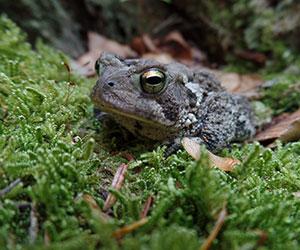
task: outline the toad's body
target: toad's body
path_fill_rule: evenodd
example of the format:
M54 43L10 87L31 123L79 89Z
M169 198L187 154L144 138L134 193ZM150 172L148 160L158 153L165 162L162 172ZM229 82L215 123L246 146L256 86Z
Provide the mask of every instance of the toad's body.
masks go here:
M217 150L226 146L231 142L244 140L250 137L254 132L251 110L248 101L243 97L230 94L224 91L219 82L210 74L204 71L192 71L182 64L174 63L164 65L152 60L124 60L111 54L103 53L97 62L96 67L100 77L92 91L92 99L96 107L109 114L115 120L135 135L149 138L155 140L170 140L186 136L204 144L211 150Z

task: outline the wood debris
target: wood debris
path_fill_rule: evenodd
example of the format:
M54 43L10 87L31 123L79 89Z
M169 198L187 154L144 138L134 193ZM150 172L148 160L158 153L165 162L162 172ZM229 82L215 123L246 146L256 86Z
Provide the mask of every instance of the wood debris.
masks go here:
M102 221L108 221L110 217L102 211L100 207L99 207L97 203L92 196L88 194L84 194L82 198L87 203L91 210L93 215L97 218L98 218Z
M146 201L144 205L143 209L140 215L140 218L145 218L147 215L154 201L154 197L153 196L149 196Z
M256 135L254 139L261 142L268 141L269 143L277 139L281 140L282 142L286 142L295 141L299 139L300 139L300 109L289 115L285 115L284 114L283 119L277 119L278 123L273 124L264 130L260 132Z
M143 218L129 225L127 225L117 230L113 233L113 237L117 239L119 239L126 235L126 234L130 233L139 228L148 222L148 218Z
M225 205L219 214L218 218L213 229L210 233L208 237L200 248L199 250L206 250L210 249L211 246L214 240L215 240L223 225L227 216L227 210Z
M117 190L120 190L123 184L125 178L125 174L128 168L128 165L123 163L118 167L118 168L116 173L113 179L111 187ZM116 197L112 194L110 192L105 202L103 209L103 211L107 211L116 201Z

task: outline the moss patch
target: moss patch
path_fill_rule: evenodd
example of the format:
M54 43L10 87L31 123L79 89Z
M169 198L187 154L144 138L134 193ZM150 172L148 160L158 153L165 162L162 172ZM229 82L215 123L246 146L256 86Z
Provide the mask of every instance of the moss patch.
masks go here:
M138 145L128 147L136 154L136 161L130 163L122 191L110 190L119 198L110 213L112 217L106 222L93 211L83 197L88 194L93 198L99 207L103 207L105 191L111 181L114 172L121 162L127 162L120 155L110 152L115 148L113 142L108 142L102 127L94 119L89 93L94 81L80 78L67 70L68 58L39 42L34 52L26 42L24 34L7 18L3 17L0 20L0 154L0 190L2 191L16 180L18 184L8 192L2 192L0 199L0 246L4 249L42 249L46 248L57 249L198 249L211 231L219 211L226 204L229 214L221 231L213 245L213 249L299 249L300 213L300 199L293 194L300 190L300 142L284 145L278 144L276 150L272 151L257 144L237 145L229 152L225 150L224 155L230 154L241 160L242 164L232 173L225 173L217 169L208 169L206 157L195 163L186 153L181 151L167 158L163 156L164 149L159 147L152 152L144 152L144 146ZM150 195L154 198L154 203L150 210L148 223L126 236L119 242L112 237L112 233L121 226L132 223L138 220L145 202ZM30 218L35 216L38 222L37 233L32 232Z

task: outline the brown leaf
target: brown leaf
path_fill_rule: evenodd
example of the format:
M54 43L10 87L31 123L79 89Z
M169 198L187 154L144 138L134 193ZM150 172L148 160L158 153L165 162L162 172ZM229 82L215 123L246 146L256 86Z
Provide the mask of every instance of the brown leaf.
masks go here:
M131 58L137 56L137 53L128 46L127 45L123 45L119 43L94 32L88 32L88 51L77 59L76 63L73 63L73 70L77 72L86 76L91 76L95 74L94 67L95 62L99 57L102 52L110 52L125 58L129 57Z
M134 50L140 55L142 55L148 52L148 50L144 42L142 37L140 36L138 37L134 37L131 42L130 45L130 47Z
M210 152L208 152L209 156L210 161L211 159L212 164L216 166L220 169L226 171L232 171L236 165L240 163L240 161L236 159L227 157L220 157Z
M122 163L118 168L116 173L113 179L111 187L117 190L120 190L123 184L125 178L125 174L129 165ZM103 209L103 211L107 211L116 201L116 197L112 194L110 192L105 202Z
M225 205L219 214L218 218L215 225L213 229L210 233L208 237L205 241L200 248L200 250L206 250L210 249L211 246L214 240L215 240L223 225L227 216L227 210Z
M158 51L158 49L156 45L155 44L155 43L148 34L144 34L142 37L143 40L145 45L147 48L149 52L157 53Z
M165 52L171 55L173 58L185 60L192 60L192 52L191 47L186 41L183 37L180 32L176 31L172 31L160 41L159 46L160 49Z
M208 59L207 61L207 55L202 51L198 48L193 46L191 48L192 57L194 62L198 64L201 63L199 64L207 63Z
M251 61L257 64L259 64L264 65L267 59L267 56L264 54L259 52L247 50L236 50L235 53L237 56L245 60Z
M247 74L229 73L216 70L212 71L217 77L220 81L222 86L229 92L234 93L239 93L243 94L244 93L248 93L255 90L258 86L262 85L263 81L261 77L259 75L255 74Z
M88 32L88 47L89 51L96 52L98 51L98 57L100 53L100 52L104 51L113 53L125 58L129 57L133 57L137 56L136 52L133 51L129 46L121 44L113 40L107 38L101 35L94 32Z
M207 150L208 154L209 160L211 163L211 165L215 166L224 171L232 171L236 165L240 163L240 161L236 159L232 158L224 157L220 157L214 154ZM184 148L192 158L196 159L194 160L199 160L201 156L201 148L199 144L190 139L186 137L182 139L182 144Z
M181 143L183 146L183 147L187 152L193 159L198 160L200 159L201 152L201 148L199 144L190 139L186 137L184 137L181 142Z
M147 34L134 38L131 43L131 47L140 54L143 58L156 60L162 63L168 63L172 62L176 60L189 65L193 65L196 61L197 63L206 61L206 56L203 52L196 48L189 45L180 32L175 30L167 34L166 36L154 39Z
M154 40L147 34L143 34L142 36L137 37L133 38L133 39L130 45L132 49L134 49L138 54L142 55L148 53L159 53L159 50L156 45Z
M142 226L148 222L148 218L143 218L129 225L127 225L117 230L113 233L113 237L117 239L119 239L126 235L127 234L137 229Z
M273 141L276 139L278 139L284 142L294 141L300 139L300 109L295 112L287 116L285 115L283 119L279 119L278 118L279 122L270 126L266 129L258 133L254 139L260 141Z
M165 53L157 53L159 54L151 53L147 53L142 56L144 59L148 59L155 60L159 62L164 64L168 64L172 62L174 62L174 60L169 54Z

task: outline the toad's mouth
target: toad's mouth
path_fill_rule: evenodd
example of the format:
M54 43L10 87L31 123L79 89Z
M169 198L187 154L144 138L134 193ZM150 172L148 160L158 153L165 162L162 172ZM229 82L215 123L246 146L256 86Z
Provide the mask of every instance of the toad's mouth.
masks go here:
M97 105L100 109L102 111L112 115L113 116L123 117L138 121L144 123L145 123L154 127L170 127L171 130L173 123L167 121L163 122L156 119L153 119L153 117L145 117L145 113L144 113L140 111L136 113L128 112L126 109L126 111L123 109L114 107L111 105L109 105L105 104L105 105L97 103L99 104Z

